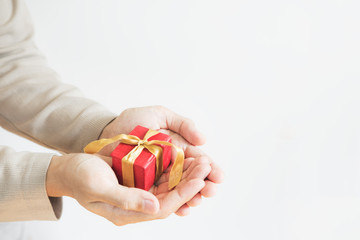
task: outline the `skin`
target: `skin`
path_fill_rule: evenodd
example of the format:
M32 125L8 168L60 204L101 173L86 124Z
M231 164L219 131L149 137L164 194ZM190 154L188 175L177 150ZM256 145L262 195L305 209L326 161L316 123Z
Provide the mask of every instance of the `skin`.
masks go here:
M160 106L150 106L152 107L134 108L125 110L113 121L104 128L100 138L108 138L123 133L128 134L135 126L140 125L163 132L172 136L173 143L182 148L185 153L183 176L179 184L173 190L168 190L169 167L163 174L156 184L148 191L135 188L129 188L118 184L117 179L111 167L111 161L110 154L118 143L107 146L98 155L80 154L69 154L61 156L54 156L50 164L47 176L46 187L49 196L68 196L74 198L86 209L105 218L119 226L127 224L165 218L174 212L181 217L189 213L190 208L200 204L202 197L212 197L215 193L216 184L221 182L223 178L223 171L205 154L197 146L205 143L205 137L196 128L194 122Z

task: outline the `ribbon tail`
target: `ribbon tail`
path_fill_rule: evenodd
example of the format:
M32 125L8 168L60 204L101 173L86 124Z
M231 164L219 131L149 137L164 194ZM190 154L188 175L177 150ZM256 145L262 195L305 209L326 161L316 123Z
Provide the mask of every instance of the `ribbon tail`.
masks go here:
M170 190L173 188L181 181L183 169L184 159L184 154L183 150L178 147L174 145L173 146L177 152L175 160L173 165L170 171L169 181L168 188Z
M161 144L174 147L176 151L176 154L175 159L170 171L169 181L168 188L170 190L176 186L181 180L183 169L184 160L185 156L184 155L184 151L180 148L173 144L165 141L164 141L153 140L147 143L150 145L157 144Z

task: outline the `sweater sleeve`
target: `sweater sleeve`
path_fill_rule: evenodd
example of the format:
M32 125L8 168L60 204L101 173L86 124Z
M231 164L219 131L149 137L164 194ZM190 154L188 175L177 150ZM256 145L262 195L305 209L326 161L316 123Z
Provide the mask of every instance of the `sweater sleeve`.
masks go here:
M0 222L7 221L43 220L55 220L60 217L62 208L62 198L56 198L48 197L47 195L45 183L47 170L53 154L43 153L17 152L8 147L0 146Z
M56 73L48 67L46 61L33 42L33 29L27 9L23 0L0 0L0 126L14 133L47 147L64 152L81 152L86 144L98 138L102 130L116 115L110 112L99 104L83 97L80 91L73 86L62 83ZM8 147L0 147L0 221L45 220L55 220L61 215L62 198L52 198L47 196L46 187L46 174L53 154L41 153L17 152Z
M86 144L98 138L103 128L116 116L101 105L84 97L76 87L62 83L56 73L47 66L46 60L42 55L33 42L33 28L29 14L23 0L0 1L0 55L0 125L7 130L45 146L64 152L81 152Z

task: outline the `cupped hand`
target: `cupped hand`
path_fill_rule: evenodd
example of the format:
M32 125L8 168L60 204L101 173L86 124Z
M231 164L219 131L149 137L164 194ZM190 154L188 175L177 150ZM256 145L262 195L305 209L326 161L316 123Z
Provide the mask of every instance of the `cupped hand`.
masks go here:
M204 136L196 127L193 121L177 114L162 106L148 106L150 107L131 108L124 111L104 129L100 137L101 138L109 138L122 133L128 134L134 128L139 125L166 133L172 137L172 142L184 150L187 163L195 161L207 162L211 167L209 174L203 178L205 181L205 185L190 201L183 205L175 212L179 215L186 215L189 211L189 207L198 205L201 201L201 196L210 197L214 195L216 191L216 184L221 182L223 178L223 173L220 167L212 161L212 159L196 146L203 145L206 141ZM115 143L104 148L100 153L103 155L108 156L119 143ZM154 190L158 191L157 189L155 186Z
M129 188L118 184L117 179L111 167L111 159L100 155L78 154L69 154L61 156L54 156L50 164L47 175L46 183L47 195L56 197L61 196L69 196L77 200L86 209L94 213L104 217L118 226L133 223L164 218L181 208L188 202L194 202L193 198L205 185L204 178L208 175L211 170L207 160L203 158L191 159L189 158L184 161L184 170L182 178L177 187L170 191L167 188L169 173L165 172L158 181L158 185L152 187L149 192L135 188Z

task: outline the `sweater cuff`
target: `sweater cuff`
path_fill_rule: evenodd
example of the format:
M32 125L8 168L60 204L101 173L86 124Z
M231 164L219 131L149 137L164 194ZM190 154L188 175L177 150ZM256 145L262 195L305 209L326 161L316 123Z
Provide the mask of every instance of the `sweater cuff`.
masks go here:
M102 112L93 112L87 116L88 115L83 115L82 117L83 121L78 119L78 122L83 122L82 127L81 125L81 130L79 145L77 148L73 149L73 152L83 152L83 150L87 144L91 142L91 141L98 140L105 127L117 117L117 115L110 112L104 111Z
M22 152L18 153L9 148L0 148L0 175L1 182L5 183L0 185L0 221L16 221L39 220L56 220L60 218L62 210L62 198L49 198L46 189L46 176L49 164L52 158L53 154L43 153L36 153Z

